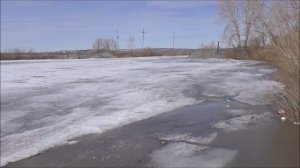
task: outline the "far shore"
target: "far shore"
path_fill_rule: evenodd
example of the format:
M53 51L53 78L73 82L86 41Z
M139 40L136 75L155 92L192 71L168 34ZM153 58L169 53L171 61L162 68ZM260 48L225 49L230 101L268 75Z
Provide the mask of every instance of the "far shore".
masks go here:
M146 48L142 49L131 49L109 50L95 50L91 49L83 50L68 50L64 51L42 52L28 52L24 51L12 52L1 52L1 60L21 60L42 59L73 59L96 58L104 58L121 57L119 58L128 57L134 57L157 56L161 56L184 55L188 55L192 52L198 51L200 49L194 49L174 48Z

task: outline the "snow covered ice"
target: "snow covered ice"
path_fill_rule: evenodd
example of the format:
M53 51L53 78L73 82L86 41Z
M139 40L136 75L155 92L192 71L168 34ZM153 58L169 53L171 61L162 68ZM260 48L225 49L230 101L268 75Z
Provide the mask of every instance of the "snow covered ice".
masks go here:
M228 120L223 121L219 121L219 122L213 124L213 127L221 129L223 129L226 131L233 131L242 129L246 129L249 126L254 125L260 121L268 120L271 115L271 113L270 112L266 112L262 114L254 114L246 115L238 117L235 117Z
M210 98L222 98L226 95L240 102L252 105L257 105L269 103L265 96L274 92L276 88L284 87L275 81L264 79L263 76L275 70L254 61L239 61L227 59L206 59L192 60L184 56L175 57L125 58L73 60L47 60L15 61L1 61L1 166L11 162L26 158L56 146L73 143L68 141L79 136L94 133L102 133L110 129L116 128L130 123L144 119L188 105L196 104ZM228 157L234 156L234 152L223 149L213 149L204 155L199 156L201 160L207 156L223 156L223 152L231 153ZM230 120L215 124L217 128L227 129L231 124L235 127L244 127L243 123ZM193 146L182 145L178 142L175 147L189 149L190 151L199 150ZM169 165L163 161L162 165ZM187 134L184 138L190 137ZM225 161L228 159L226 154Z
M152 156L151 165L159 167L170 167L168 168L177 167L215 167L220 167L224 166L227 162L231 161L237 153L237 151L228 149L218 148L214 148L179 142L174 143L167 144L167 145L161 149L155 151L150 155Z

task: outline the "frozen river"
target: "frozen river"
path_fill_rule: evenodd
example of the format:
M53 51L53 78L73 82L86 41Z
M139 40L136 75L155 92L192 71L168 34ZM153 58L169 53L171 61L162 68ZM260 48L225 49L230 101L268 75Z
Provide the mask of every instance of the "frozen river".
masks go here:
M220 100L229 106L234 102L254 106L264 105L270 103L268 97L283 87L280 83L268 79L264 76L275 71L275 70L258 62L252 61L241 61L226 59L190 59L184 56L174 57L125 58L103 59L63 60L1 61L1 166L29 157L60 145L76 143L70 140L83 135L97 133L103 133L111 129L145 119L189 105L199 104L207 100ZM211 127L229 132L241 129L267 118L273 114L270 110L259 113L230 109L227 113L233 117L225 120L216 120L207 124ZM204 151L206 147L198 147L188 144L172 143L159 151L155 151L152 155L154 162L157 166L174 166L175 162L170 162L170 160L178 160L181 154L172 156L169 160L162 160L160 156L169 153L173 149L184 150L195 150ZM206 136L194 137L190 134L176 135L167 135L160 138L164 139L179 139L196 143L209 144L218 134L212 133ZM237 151L226 149L217 149L208 155L224 158L216 166L220 166L235 156ZM183 153L187 163L195 164L193 158L197 160L196 156L188 156L191 154ZM205 158L201 158L206 165L211 165ZM217 153L227 153L224 156Z

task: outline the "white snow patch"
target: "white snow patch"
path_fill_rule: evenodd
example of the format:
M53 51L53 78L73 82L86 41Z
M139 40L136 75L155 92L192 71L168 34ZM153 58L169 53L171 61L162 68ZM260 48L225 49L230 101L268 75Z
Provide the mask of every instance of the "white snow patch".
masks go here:
M190 134L192 133L187 133L185 134L173 134L164 136L159 138L159 139L169 141L182 142L182 141L190 143L208 144L212 142L217 136L217 133L213 133L207 136L203 136L195 137Z
M224 166L235 157L238 152L235 150L226 149L222 148L213 148L202 146L184 143L180 142L175 142L177 143L172 143L168 144L162 148L154 151L151 155L151 166L164 167L218 167L222 167Z
M240 100L239 101L253 105L256 105L269 104L271 100L266 97L276 92L276 90L281 90L285 87L284 86L275 81L267 81L261 80L263 81L255 81L250 84L251 85L246 85L244 88L244 90L240 91L239 95L234 98L238 100Z
M166 111L170 111L183 106L192 104L196 101L192 99L181 99L183 100L172 103L163 100L145 104L129 110L126 109L113 112L109 114L94 116L92 111L88 111L87 109L79 109L63 117L58 119L62 121L58 121L51 126L38 128L36 129L10 135L1 138L1 165L5 165L9 162L13 162L25 158L42 152L50 148L61 145L69 144L68 140L83 135L94 133L102 133L107 130L118 127L140 120L145 119Z
M242 129L245 129L251 126L256 126L260 123L257 122L262 122L268 119L271 115L271 113L267 112L266 112L262 114L256 114L246 115L229 119L230 120L221 121L213 124L213 127L216 128L223 129L226 131L234 131Z
M67 141L67 145L71 145L79 143L79 141L71 140L72 141Z

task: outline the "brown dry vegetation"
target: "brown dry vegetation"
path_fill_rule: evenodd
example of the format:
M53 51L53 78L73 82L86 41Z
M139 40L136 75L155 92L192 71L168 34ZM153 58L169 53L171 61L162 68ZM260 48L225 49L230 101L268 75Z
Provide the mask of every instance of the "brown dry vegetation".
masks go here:
M169 56L184 55L188 55L192 52L196 50L192 49L163 49L149 48L145 48L143 49L129 50L123 51L125 50L117 50L111 51L112 54L117 57L140 57L157 56Z
M271 1L268 5L264 4L264 1L229 1L220 1L220 14L222 14L221 18L224 19L225 27L223 38L226 43L232 49L225 52L226 57L237 59L251 59L264 61L278 68L278 72L273 78L285 85L284 91L279 89L274 99L274 106L276 110L284 110L286 116L292 121L300 122L299 71L299 1L294 0L280 1Z
M73 59L96 58L119 57L134 57L157 56L163 56L167 55L171 56L182 55L188 55L192 52L196 50L192 49L174 49L152 48L146 48L144 49L121 50L94 49L90 50L67 51L51 52L28 52L22 51L18 52L12 51L14 52L2 52L1 55L1 60L11 60L32 59Z
M203 43L201 44L199 49L194 51L190 55L191 58L207 58L218 57L222 57L222 55L217 53L217 47L214 41L210 41L212 42L208 44Z

